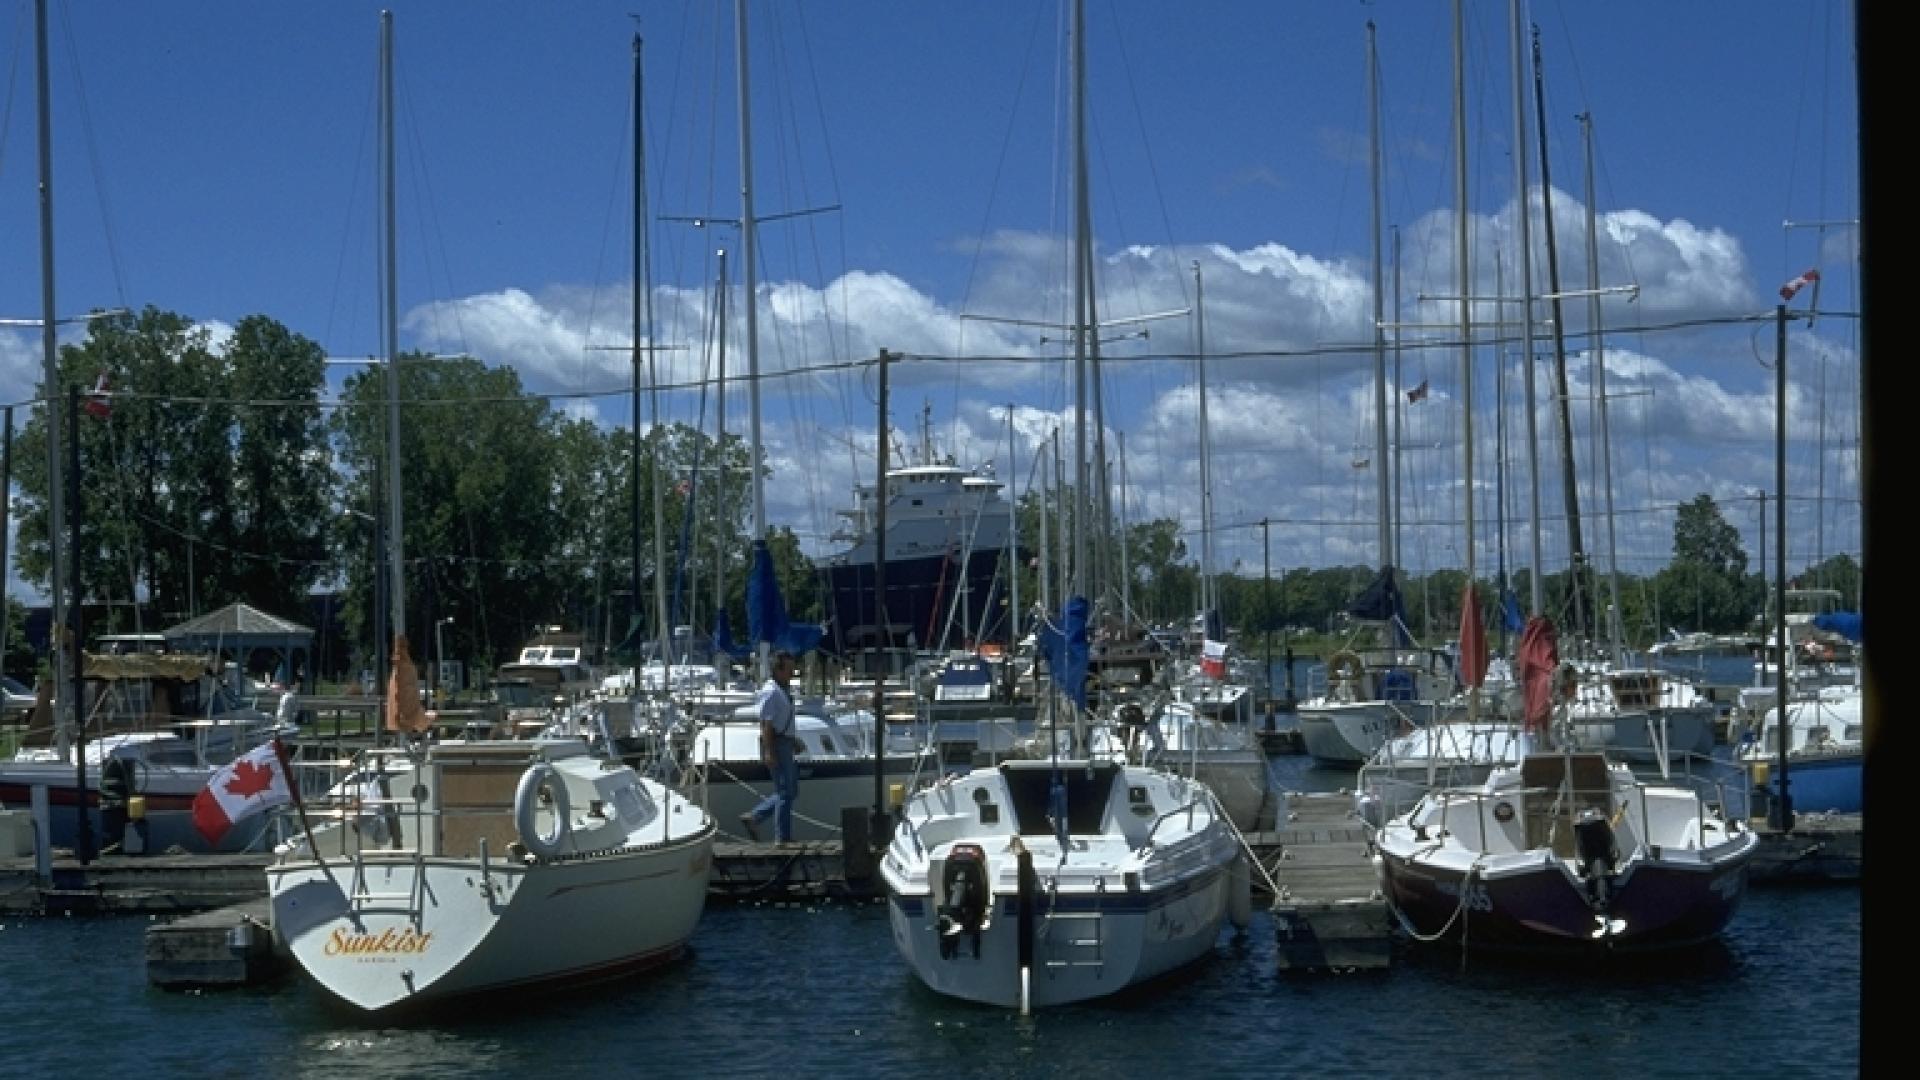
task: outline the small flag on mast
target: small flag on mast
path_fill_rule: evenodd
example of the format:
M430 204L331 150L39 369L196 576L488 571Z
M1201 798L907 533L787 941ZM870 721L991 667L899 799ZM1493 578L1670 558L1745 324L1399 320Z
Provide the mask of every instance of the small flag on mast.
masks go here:
M1804 287L1809 284L1818 282L1820 278L1817 268L1811 268L1781 287L1780 294L1783 302L1792 300L1795 295Z
M98 375L94 389L86 395L82 408L91 416L102 419L109 417L112 410L109 377L106 371L102 370Z

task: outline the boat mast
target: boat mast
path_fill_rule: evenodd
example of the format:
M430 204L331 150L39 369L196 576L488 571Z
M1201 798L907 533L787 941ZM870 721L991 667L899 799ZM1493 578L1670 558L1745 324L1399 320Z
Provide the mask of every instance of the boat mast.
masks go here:
M1524 413L1526 421L1528 456L1531 562L1530 583L1530 615L1540 615L1544 609L1542 577L1540 487L1533 346L1533 291L1531 263L1531 217L1526 153L1522 149L1526 144L1527 121L1523 85L1525 61L1521 0L1510 0L1514 136L1515 206L1522 318Z
M634 229L633 392L633 550L630 603L635 623L641 606L639 473L641 449L639 385L642 349L646 357L650 425L657 441L649 462L649 477L652 494L655 610L659 648L664 679L671 666L664 521L664 504L659 461L664 443L660 425L656 345L653 335L650 243L647 229L643 57L643 39L637 31L632 38L633 61L634 165L633 204Z
M1560 434L1563 494L1570 554L1570 611L1576 641L1586 635L1585 580L1586 560L1581 530L1564 339L1547 142L1544 119L1544 87L1542 54L1537 26L1531 34L1538 144L1541 160L1544 240L1549 276L1548 286L1552 312L1551 329L1554 346L1556 415ZM1513 0L1517 12L1520 0Z
M752 519L754 542L764 542L768 536L761 463L762 440L760 371L757 335L757 266L756 225L753 206L748 44L746 0L736 0L736 36L741 216L746 343L749 385Z
M42 306L43 396L46 414L49 491L47 538L49 554L49 590L54 631L50 650L54 688L56 743L64 758L69 738L78 733L79 709L68 694L58 692L69 685L70 666L77 671L79 641L70 655L62 637L67 624L67 598L61 586L64 555L61 535L65 503L65 475L61 455L64 428L60 417L55 295L51 121L46 0L36 0L35 22L39 189L40 261Z
M1090 524L1089 516L1087 436L1089 341L1095 329L1088 314L1091 286L1087 254L1090 244L1090 204L1086 194L1088 172L1085 145L1084 0L1074 0L1071 15L1071 122L1073 145L1073 189L1075 201L1073 303L1072 333L1075 390L1074 445L1074 511L1072 517L1072 554L1066 595L1085 597L1089 583L1087 562Z
M1461 344L1461 385L1463 416L1464 536L1463 550L1467 583L1475 581L1473 437L1472 433L1473 399L1472 327L1469 277L1466 106L1464 83L1464 24L1462 0L1454 0L1454 100L1456 209L1456 273L1459 286L1459 324ZM1467 716L1470 725L1478 718L1478 688L1469 686Z
M1201 589L1201 610L1210 612L1216 603L1213 576L1214 572L1213 497L1209 428L1202 270L1196 259L1192 264L1195 288L1194 333L1196 347L1202 544ZM1127 577L1123 567L1122 580Z
M1582 128L1584 147L1588 286L1593 292L1589 299L1589 320L1592 343L1591 360L1597 404L1603 494L1607 527L1609 604L1606 625L1610 649L1616 666L1624 666L1625 661L1619 592L1617 543L1615 531L1605 358L1597 248L1598 243L1595 184L1592 145L1592 118L1590 113L1581 113L1578 118Z
M1122 618L1131 626L1130 574L1126 568L1130 566L1129 553L1128 477L1124 431L1116 432L1118 443L1119 484L1119 512L1118 523L1120 564L1122 569L1119 579Z
M1018 639L1021 613L1019 587L1019 547L1017 509L1017 445L1014 422L1015 406L1009 401L1007 408L1009 443L1007 491L1009 539L1007 558L1010 603L1007 645L1004 655L1010 666Z
M727 346L729 283L727 271L727 251L723 248L717 250L718 276L717 301L717 355L716 359L717 383L715 455L715 504L726 497L726 461L725 444L726 424ZM714 537L714 625L718 625L726 610L725 573L729 541L724 530L716 526ZM731 657L715 655L715 663L728 666L722 670L730 671Z
M747 20L746 0L735 0L741 216L744 267L743 274L750 413L750 470L753 540L756 545L767 542L767 527L762 464L761 386L757 336L756 227L752 197L752 173ZM770 646L766 641L757 646L760 679L766 678L770 670Z
M392 49L392 12L381 11L380 87L381 103L381 165L383 180L383 264L385 272L383 325L387 375L387 432L388 544L391 584L389 594L392 629L396 648L406 640L403 507L400 465L400 384L397 365L397 305L395 223L395 179Z
M1378 495L1378 537L1380 562L1383 569L1394 566L1392 506L1390 500L1392 487L1388 455L1387 411L1388 407L1382 243L1381 238L1383 211L1380 142L1379 82L1375 24L1370 19L1367 23L1367 68L1370 122L1370 155L1373 321L1375 435L1376 484Z

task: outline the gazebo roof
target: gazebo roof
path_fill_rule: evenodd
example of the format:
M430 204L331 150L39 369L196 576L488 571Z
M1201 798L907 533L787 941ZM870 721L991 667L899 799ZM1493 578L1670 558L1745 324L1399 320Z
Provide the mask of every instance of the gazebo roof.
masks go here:
M235 603L163 631L170 646L177 648L187 642L226 644L235 646L247 644L273 644L309 641L314 634L311 628L267 613L243 603Z

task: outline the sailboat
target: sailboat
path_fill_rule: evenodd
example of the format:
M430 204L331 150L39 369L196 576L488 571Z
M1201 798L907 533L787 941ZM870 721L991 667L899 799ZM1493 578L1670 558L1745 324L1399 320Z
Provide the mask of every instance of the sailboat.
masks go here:
M842 809L871 803L875 786L907 788L938 769L934 748L915 741L907 731L890 732L873 711L812 698L795 701L795 735L802 745L795 755L801 781L793 813L795 842L839 839ZM789 619L768 544L769 531L764 493L756 272L757 223L753 199L746 4L736 3L737 80L746 344L750 416L749 441L753 542L746 596L749 646L756 650L751 669L764 679L772 651L784 651L798 658L821 648L826 628ZM751 688L705 695L715 711L693 727L685 758L662 763L676 789L724 822L732 823L773 790L773 777L760 752L760 727Z
M405 642L395 310L393 305L391 180L393 164L391 12L381 13L382 162L388 176L386 329L393 622L396 638L387 724L401 733L401 746L363 751L348 778L312 807L298 803L304 834L279 848L266 871L274 928L302 968L332 996L371 1013L533 983L598 979L662 964L682 955L703 911L711 865L712 821L692 801L621 764L593 757L582 739L431 740L412 689L413 673ZM307 825L310 811L323 819L318 828Z
M1758 837L1742 819L1721 812L1737 792L1719 791L1713 800L1687 786L1639 781L1626 765L1598 752L1574 750L1560 708L1557 741L1547 739L1562 676L1551 624L1536 615L1521 641L1519 662L1527 689L1527 731L1516 764L1496 766L1479 786L1438 788L1375 832L1376 864L1386 897L1407 933L1423 941L1451 937L1470 947L1518 951L1614 950L1641 951L1687 946L1714 937L1726 926L1743 898Z
M1249 905L1246 863L1221 805L1206 786L1187 777L1090 755L1067 756L1056 736L1047 755L974 770L916 793L905 802L881 868L895 946L922 983L952 997L1027 1010L1109 995L1196 961L1210 952L1228 908L1243 926ZM1076 0L1071 19L1076 193L1075 359L1084 365L1095 328L1091 291L1092 239L1087 193L1084 3ZM1081 719L1087 707L1090 602L1076 594L1064 603L1059 622L1036 632L1052 678L1062 708ZM1085 515L1076 515L1074 575L1083 590L1087 579ZM1076 444L1084 456L1085 394L1078 395Z
M1522 951L1651 950L1689 945L1714 937L1727 925L1744 895L1758 838L1742 819L1723 812L1739 792L1699 790L1674 784L1642 782L1624 765L1599 752L1575 749L1565 698L1575 676L1559 659L1556 633L1549 620L1537 615L1526 625L1515 660L1524 689L1523 730L1509 748L1511 760L1492 760L1482 783L1435 788L1373 830L1375 867L1385 896L1404 929L1417 940L1458 939L1464 946ZM1465 46L1460 4L1454 2L1456 146L1460 200L1459 281L1468 282L1465 228L1465 105L1461 79ZM1464 470L1471 488L1471 345L1463 345L1463 381L1469 421ZM1468 605L1473 605L1471 500L1467 501ZM1462 341L1470 325L1466 288L1461 290ZM1472 729L1478 691L1469 691L1469 733ZM1475 666L1485 659L1481 638Z
M1369 89L1372 105L1372 199L1374 403L1374 449L1380 569L1348 610L1359 626L1376 626L1383 642L1375 648L1344 648L1328 656L1324 691L1298 704L1296 711L1303 745L1316 762L1343 768L1365 764L1388 740L1453 718L1457 712L1453 666L1445 651L1415 646L1408 628L1397 576L1391 494L1393 472L1388 445L1388 409L1384 301L1380 237L1381 217L1377 84L1373 26L1369 22Z

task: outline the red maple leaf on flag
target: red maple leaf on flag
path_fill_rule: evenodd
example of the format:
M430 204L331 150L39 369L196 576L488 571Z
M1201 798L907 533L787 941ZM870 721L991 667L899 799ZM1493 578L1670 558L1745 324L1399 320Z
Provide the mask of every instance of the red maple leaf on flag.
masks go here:
M273 767L263 767L250 760L241 760L235 764L232 776L226 784L225 789L228 793L243 798L249 798L267 791L273 786L274 772Z

